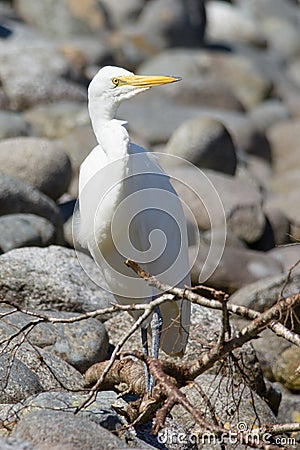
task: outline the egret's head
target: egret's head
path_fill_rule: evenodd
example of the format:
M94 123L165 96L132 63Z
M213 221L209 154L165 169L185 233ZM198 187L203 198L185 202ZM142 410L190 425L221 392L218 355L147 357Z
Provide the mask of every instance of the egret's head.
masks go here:
M108 108L116 109L123 100L128 99L152 87L174 82L181 79L177 77L163 76L142 76L136 75L125 69L113 66L106 66L99 70L92 80L89 86L89 102L100 102Z

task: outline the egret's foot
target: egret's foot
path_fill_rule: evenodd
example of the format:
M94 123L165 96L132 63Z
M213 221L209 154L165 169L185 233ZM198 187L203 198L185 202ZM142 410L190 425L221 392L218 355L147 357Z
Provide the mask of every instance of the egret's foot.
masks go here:
M148 356L149 355L148 340L147 333L147 329L145 328L141 328L142 345L143 349L143 353ZM144 362L145 382L145 384L146 392L150 392L152 388L151 386L150 388L150 372L146 363Z
M155 309L151 322L152 338L152 357L154 358L158 358L160 345L161 341L161 335L163 323L163 321L160 309L158 306ZM151 391L155 384L155 382L152 376L150 374L149 391Z

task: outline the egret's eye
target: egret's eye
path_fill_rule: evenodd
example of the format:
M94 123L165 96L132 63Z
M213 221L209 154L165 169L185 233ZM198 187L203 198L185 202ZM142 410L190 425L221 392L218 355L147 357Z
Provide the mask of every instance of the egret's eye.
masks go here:
M116 86L118 86L120 84L120 80L117 78L112 78L112 83Z

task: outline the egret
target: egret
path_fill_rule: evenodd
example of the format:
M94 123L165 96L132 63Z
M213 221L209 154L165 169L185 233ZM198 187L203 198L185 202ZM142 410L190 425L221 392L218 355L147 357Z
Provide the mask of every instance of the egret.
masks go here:
M80 220L79 239L82 246L88 249L90 253L103 272L110 289L119 304L127 304L148 302L159 294L155 289L151 288L124 264L124 260L128 258L136 261L148 272L169 285L183 287L190 284L186 222L180 199L172 186L169 178L159 164L154 154L131 142L125 122L115 118L117 109L122 101L130 98L152 87L174 82L180 78L165 76L139 76L121 67L107 66L100 69L91 82L88 89L88 108L92 125L98 144L81 165L79 179L79 200ZM183 300L170 300L155 309L150 320L141 326L143 351L148 354L147 328L152 333L152 356L157 357L160 348L169 355L183 355L187 343L190 319L190 302ZM147 390L151 389L150 377L147 373L146 384ZM141 314L135 311L131 314L136 318Z

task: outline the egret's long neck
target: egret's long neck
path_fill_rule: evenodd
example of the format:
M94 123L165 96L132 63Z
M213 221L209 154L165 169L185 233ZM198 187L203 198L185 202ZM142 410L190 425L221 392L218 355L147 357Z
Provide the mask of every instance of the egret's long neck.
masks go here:
M128 154L130 143L129 135L125 127L123 126L126 122L115 119L115 116L118 105L112 105L105 102L96 101L93 99L89 98L88 107L94 133L98 142L101 146L103 150L107 155L109 161L124 157Z

